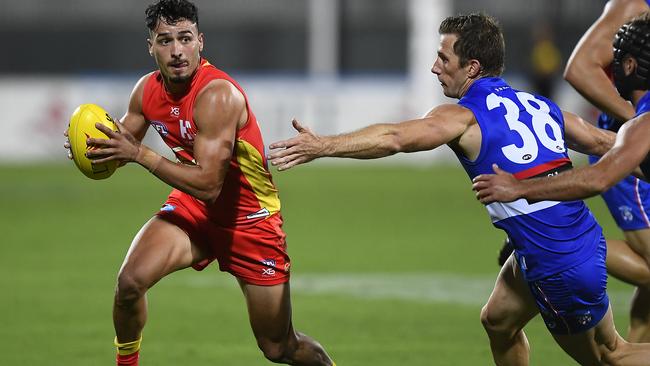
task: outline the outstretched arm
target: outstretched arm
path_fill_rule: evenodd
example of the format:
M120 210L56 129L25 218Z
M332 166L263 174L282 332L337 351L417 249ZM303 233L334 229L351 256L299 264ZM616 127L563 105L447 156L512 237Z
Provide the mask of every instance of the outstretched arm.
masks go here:
M637 169L638 165L646 158L650 149L650 113L646 113L626 123L618 133L614 146L595 164L565 172L555 176L544 178L537 178L519 181L511 175L495 166L495 175L488 174L480 175L474 178L473 188L476 192L477 199L486 204L497 201L508 202L521 198L535 201L544 200L573 200L586 198L602 193L629 174Z
M649 10L648 6L644 0L610 0L606 5L601 15L585 33L576 46L567 64L564 74L565 79L583 96L596 107L619 120L626 121L634 117L635 111L631 104L620 97L614 86L609 79L604 69L610 65L613 59L612 44L616 33L622 25L636 15Z
M472 112L462 106L451 104L446 104L433 109L424 118L395 123L374 124L354 132L332 136L319 136L295 120L292 122L299 135L287 140L272 143L269 147L274 150L268 157L269 161L280 170L285 170L297 165L305 163L321 157L338 157L362 159L373 159L388 156L400 152L412 152L430 150L444 144L452 142L460 138L474 119Z

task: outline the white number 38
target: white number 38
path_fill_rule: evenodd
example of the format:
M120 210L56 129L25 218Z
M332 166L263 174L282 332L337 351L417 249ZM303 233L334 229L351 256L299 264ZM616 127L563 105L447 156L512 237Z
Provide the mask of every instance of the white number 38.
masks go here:
M538 139L542 146L555 153L565 153L563 136L561 128L557 121L554 120L550 114L550 107L543 101L526 92L517 92L516 96L527 112L532 118L532 130L524 123L519 120L520 114L520 109L517 104L510 99L499 96L493 93L487 96L486 104L489 111L502 105L506 108L506 113L504 117L510 129L520 135L524 145L520 147L513 144L502 147L502 151L507 158L514 163L523 164L529 163L535 160L538 156L539 150ZM546 130L548 125L550 131ZM535 105L531 104L531 100Z

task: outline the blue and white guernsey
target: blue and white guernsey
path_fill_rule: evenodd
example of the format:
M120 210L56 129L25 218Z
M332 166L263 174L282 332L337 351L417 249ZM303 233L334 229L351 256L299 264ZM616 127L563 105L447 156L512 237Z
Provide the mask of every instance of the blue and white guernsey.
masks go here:
M551 175L572 167L564 140L564 119L561 111L555 103L544 97L513 89L502 78L481 78L473 83L458 103L472 111L480 127L482 136L481 147L478 157L472 161L458 154L460 161L471 179L480 174L493 173L492 164L496 163L500 168L512 173L519 179ZM582 263L593 256L602 234L602 230L583 201L558 202L554 201L529 202L523 199L508 203L493 203L486 206L494 226L507 232L515 247L515 254L527 280L536 281Z

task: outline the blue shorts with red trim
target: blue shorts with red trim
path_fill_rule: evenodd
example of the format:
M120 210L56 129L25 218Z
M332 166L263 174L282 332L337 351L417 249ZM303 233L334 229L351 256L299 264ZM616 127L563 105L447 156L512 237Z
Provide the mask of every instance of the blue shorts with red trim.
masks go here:
M602 235L596 253L589 259L581 264L551 276L535 281L527 282L537 304L544 322L551 333L561 335L582 333L596 326L605 315L609 307L609 299L606 291L607 281L607 275L605 261L607 249L604 237Z
M645 229L650 227L650 184L633 176L628 176L605 192L601 194L612 216L621 230L626 231ZM595 163L599 158L590 155L589 160L591 164Z

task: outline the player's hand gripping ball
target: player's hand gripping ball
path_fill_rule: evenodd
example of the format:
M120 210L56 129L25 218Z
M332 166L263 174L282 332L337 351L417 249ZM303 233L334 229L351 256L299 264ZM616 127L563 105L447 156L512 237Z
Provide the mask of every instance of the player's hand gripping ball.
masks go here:
M70 119L68 130L68 134L70 149L74 163L83 174L92 179L98 180L107 178L112 175L118 166L118 161L111 161L100 164L92 164L90 159L85 156L86 152L95 148L86 144L87 138L108 139L106 135L94 126L98 122L108 127L114 131L119 131L114 121L104 109L97 105L93 104L81 104L73 113Z

